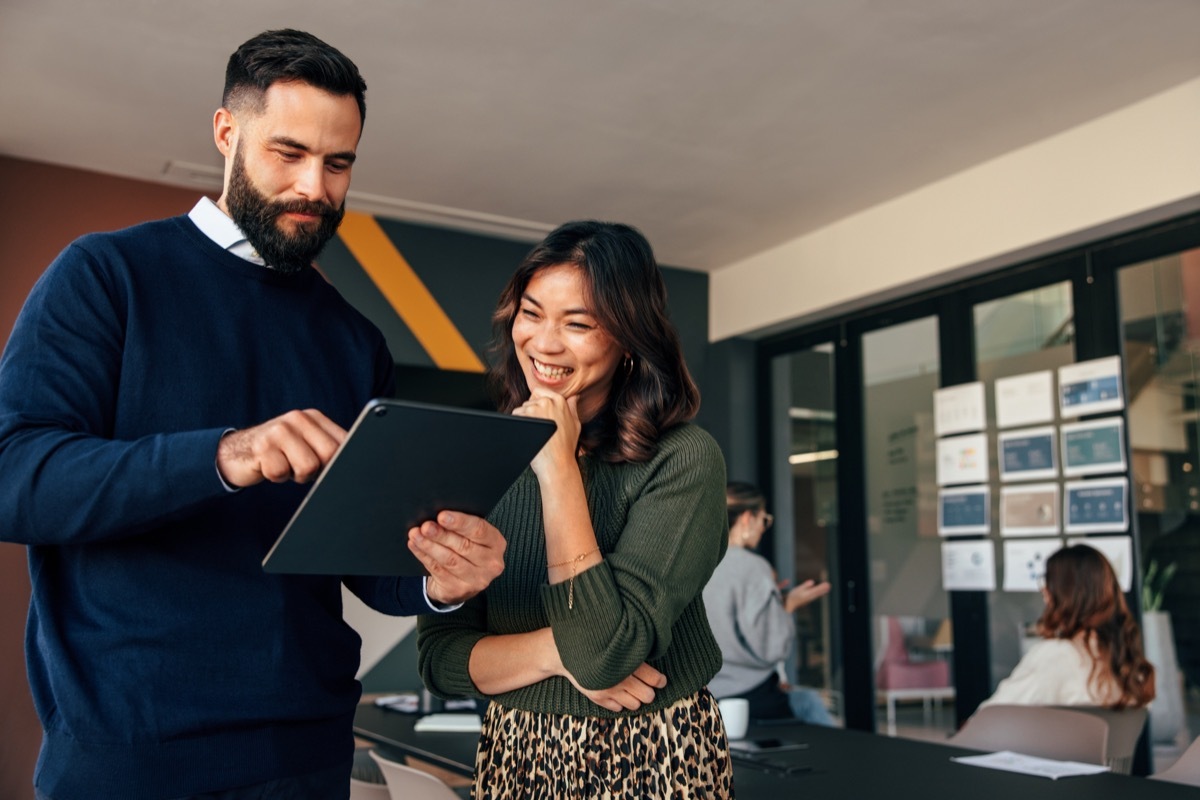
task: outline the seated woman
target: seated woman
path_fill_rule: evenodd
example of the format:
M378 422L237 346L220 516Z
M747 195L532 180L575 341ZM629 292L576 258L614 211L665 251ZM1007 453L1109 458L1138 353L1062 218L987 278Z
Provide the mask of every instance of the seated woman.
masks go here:
M702 593L708 619L723 655L723 665L708 685L715 698L742 697L748 700L752 720L797 718L810 723L831 726L835 724L817 693L809 689L790 690L781 682L779 665L793 649L796 635L793 612L831 591L830 583L807 580L783 595L769 560L753 552L774 519L766 510L764 494L753 484L734 481L726 485L726 503L729 528L728 550Z
M1106 557L1094 548L1082 544L1061 549L1050 556L1046 563L1045 582L1042 591L1046 605L1037 625L1043 640L1032 646L1007 678L1001 681L994 694L982 704L1055 705L1084 705L1114 708L1139 707L1149 704L1155 696L1155 669L1144 657L1140 632L1128 608L1114 572Z

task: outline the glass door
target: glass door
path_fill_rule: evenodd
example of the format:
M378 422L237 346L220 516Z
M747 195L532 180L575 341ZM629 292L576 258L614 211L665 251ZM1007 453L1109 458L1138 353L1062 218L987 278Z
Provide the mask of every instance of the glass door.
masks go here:
M773 392L772 415L771 493L776 521L771 550L779 579L788 587L810 579L818 583L834 579L838 526L838 458L834 380L835 348L830 344L823 345L777 357L771 363ZM812 702L818 698L836 719L844 721L840 628L831 594L798 609L794 614L797 632L797 648L786 668L796 702Z
M892 735L943 741L954 728L954 716L946 710L954 698L950 651L948 594L941 588L941 553L936 521L935 438L933 428L933 397L940 384L939 325L935 315L865 333L862 337L862 375L867 546L876 700L876 730Z
M1128 432L1131 457L1131 495L1135 511L1143 570L1142 627L1147 656L1157 670L1157 696L1149 708L1153 770L1165 769L1200 731L1200 700L1195 687L1200 686L1200 248L1128 266L1118 272L1122 337L1128 396Z

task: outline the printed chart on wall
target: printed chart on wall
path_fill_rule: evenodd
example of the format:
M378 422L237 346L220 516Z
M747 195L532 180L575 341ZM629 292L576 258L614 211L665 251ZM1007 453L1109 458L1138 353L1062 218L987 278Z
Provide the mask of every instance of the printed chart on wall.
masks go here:
M997 427L1001 429L1054 422L1054 379L1051 370L1037 372L997 379L994 388Z
M1067 482L1064 486L1064 501L1065 529L1067 533L1125 533L1129 527L1128 494L1128 479L1120 477Z
M989 473L987 435L982 433L948 437L939 439L937 445L937 482L939 486L982 483L987 481Z
M1059 385L1060 415L1065 418L1120 411L1124 406L1121 384L1121 374L1120 357L1115 356L1062 366L1058 369Z
M1000 489L1000 536L1041 536L1059 534L1061 529L1060 516L1060 486L1056 483L1006 485Z
M1111 473L1122 473L1126 471L1124 439L1124 421L1120 416L1062 425L1062 459L1064 476L1071 477Z
M998 432L997 437L998 461L1001 482L1052 479L1058 477L1058 465L1056 453L1056 432L1054 426L1046 426Z
M986 411L984 385L981 381L939 389L934 392L934 423L935 435L939 437L954 434L981 431L986 427Z
M1008 539L1003 541L1003 560L1004 576L1003 587L1004 591L1023 592L1033 592L1040 591L1044 581L1046 559L1063 546L1062 540L1058 538L1050 539Z
M991 591L996 588L994 546L991 540L968 540L942 542L942 568L943 588L948 591Z
M989 487L985 485L976 485L940 489L938 495L938 534L943 537L990 533L991 528L990 519L991 504Z

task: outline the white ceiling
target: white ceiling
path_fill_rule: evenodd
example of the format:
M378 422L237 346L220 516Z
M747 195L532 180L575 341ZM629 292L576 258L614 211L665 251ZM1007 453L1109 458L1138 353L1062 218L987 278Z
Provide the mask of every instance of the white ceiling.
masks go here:
M210 130L229 52L265 28L309 29L357 61L369 85L367 124L356 167L350 206L392 216L530 238L569 218L594 217L631 222L646 231L664 264L713 270L973 165L1200 76L1200 0L538 0L0 0L0 154L155 181L180 183L195 164L202 182L220 169Z

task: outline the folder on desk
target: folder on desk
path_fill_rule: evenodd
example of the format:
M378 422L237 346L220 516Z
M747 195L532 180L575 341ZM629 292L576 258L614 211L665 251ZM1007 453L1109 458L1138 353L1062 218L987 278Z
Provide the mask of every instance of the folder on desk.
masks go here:
M447 509L485 517L554 433L553 421L491 412L377 398L368 403L263 562L264 571L275 573L350 575L421 575L426 570L407 547L407 530Z

